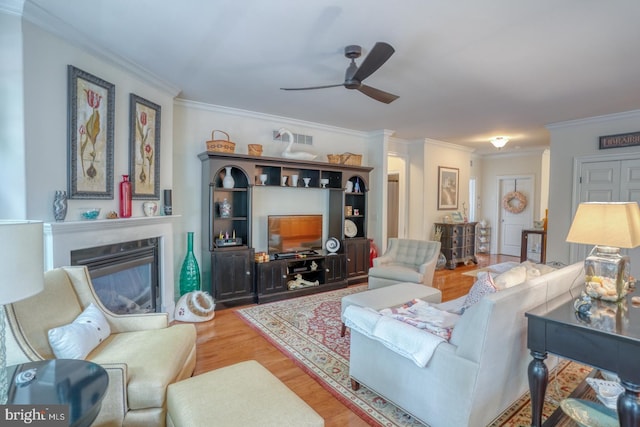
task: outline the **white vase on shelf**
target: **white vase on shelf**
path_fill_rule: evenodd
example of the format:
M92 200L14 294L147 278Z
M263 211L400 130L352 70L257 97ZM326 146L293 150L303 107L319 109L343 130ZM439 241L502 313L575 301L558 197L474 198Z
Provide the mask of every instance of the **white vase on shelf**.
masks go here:
M222 182L223 186L223 188L234 188L235 182L233 177L232 176L232 167L230 166L226 166L225 169L226 170L225 175Z

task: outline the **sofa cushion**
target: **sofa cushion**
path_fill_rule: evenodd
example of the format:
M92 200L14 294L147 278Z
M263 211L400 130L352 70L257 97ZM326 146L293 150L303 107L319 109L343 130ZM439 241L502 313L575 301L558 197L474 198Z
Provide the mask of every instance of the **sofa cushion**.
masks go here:
M522 265L518 265L496 276L493 281L497 289L506 289L511 287L522 283L527 280L527 268Z
M497 289L495 284L490 273L484 272L479 274L477 279L467 295L467 296L461 310L463 312L470 307L476 303L484 296L488 294L495 293Z
M92 302L72 323L48 330L48 338L56 358L65 359L83 359L97 346L110 335L110 328L105 316Z
M130 409L138 409L164 407L165 393L167 386L175 381L195 347L196 333L192 324L178 324L167 328L118 333L110 336L93 351L88 355L87 360L100 364L115 363L123 363L127 364L128 380L127 388L128 394L128 404Z
M374 277L395 280L399 283L403 282L422 283L422 275L416 269L407 267L399 264L385 264L385 267L373 267L369 269L369 275Z

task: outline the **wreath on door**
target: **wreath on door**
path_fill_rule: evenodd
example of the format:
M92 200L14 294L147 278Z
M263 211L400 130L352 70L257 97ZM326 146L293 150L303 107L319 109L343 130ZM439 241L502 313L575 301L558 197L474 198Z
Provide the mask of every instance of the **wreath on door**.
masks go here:
M527 204L527 200L526 196L522 193L518 191L508 192L503 198L502 201L502 207L509 212L514 214L518 214L522 212L526 208Z

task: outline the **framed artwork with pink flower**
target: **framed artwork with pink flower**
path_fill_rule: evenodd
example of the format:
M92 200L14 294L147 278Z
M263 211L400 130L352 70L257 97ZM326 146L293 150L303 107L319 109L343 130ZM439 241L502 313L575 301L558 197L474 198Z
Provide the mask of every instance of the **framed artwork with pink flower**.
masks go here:
M114 130L115 85L77 68L68 64L68 194L71 199L113 199Z
M161 107L154 103L132 93L130 97L130 163L129 172L132 183L132 199L149 199L156 200L160 198L160 139Z

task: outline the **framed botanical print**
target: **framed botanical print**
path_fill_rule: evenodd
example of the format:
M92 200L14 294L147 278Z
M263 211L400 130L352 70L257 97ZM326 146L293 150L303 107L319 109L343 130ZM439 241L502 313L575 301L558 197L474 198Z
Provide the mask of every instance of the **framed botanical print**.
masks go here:
M68 64L68 194L71 199L113 199L114 116L115 94L115 85Z
M130 179L132 183L132 199L159 199L160 193L160 141L161 107L154 103L134 94L130 94Z
M458 168L438 167L438 210L458 210L458 186L459 170Z

